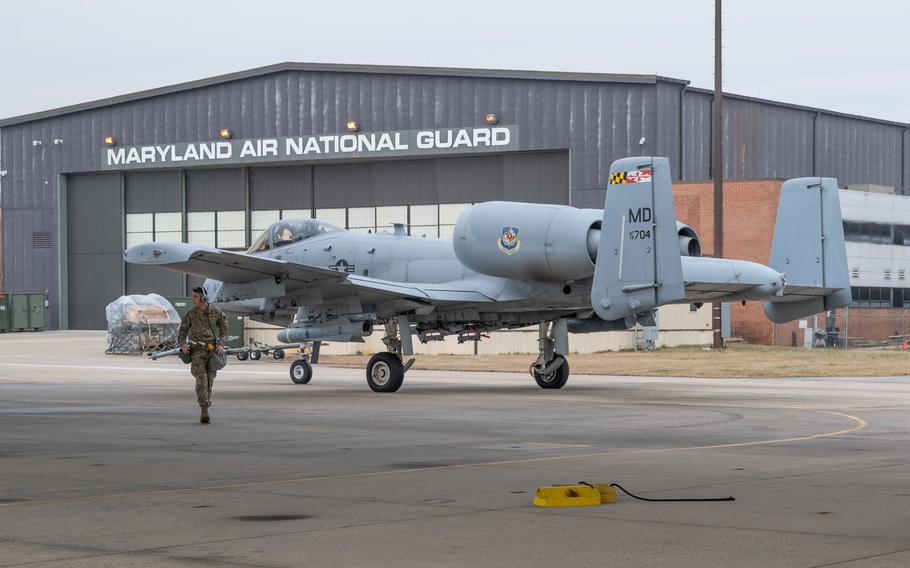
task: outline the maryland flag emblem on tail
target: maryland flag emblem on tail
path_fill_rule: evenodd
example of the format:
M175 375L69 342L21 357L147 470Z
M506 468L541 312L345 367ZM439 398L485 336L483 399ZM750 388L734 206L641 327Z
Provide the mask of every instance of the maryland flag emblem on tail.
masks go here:
M612 172L610 175L610 185L627 184L632 183L651 182L653 170L649 169L637 170L627 172L623 171L619 172Z

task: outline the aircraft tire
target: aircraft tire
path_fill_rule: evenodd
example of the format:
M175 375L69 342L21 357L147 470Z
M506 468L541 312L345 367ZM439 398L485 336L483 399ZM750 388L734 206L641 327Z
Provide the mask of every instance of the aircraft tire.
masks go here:
M254 350L249 353L249 356L251 360L256 361L260 360L261 356L261 352L257 350Z
M404 367L399 357L392 353L388 352L380 352L372 356L366 368L366 376L368 384L374 392L390 393L395 392L400 388L403 382L404 374Z
M279 360L284 359L285 355L284 351L283 350L279 348L274 350L272 355L275 360Z
M546 389L559 389L565 386L570 374L570 370L568 362L563 356L555 356L563 361L561 365L549 376L543 376L532 370L532 374L539 387Z
M236 354L236 358L240 361L245 361L248 359L249 355L247 352L243 351Z
M290 367L290 376L292 381L296 384L305 384L309 383L313 375L313 369L309 362L303 359L298 359L293 362Z

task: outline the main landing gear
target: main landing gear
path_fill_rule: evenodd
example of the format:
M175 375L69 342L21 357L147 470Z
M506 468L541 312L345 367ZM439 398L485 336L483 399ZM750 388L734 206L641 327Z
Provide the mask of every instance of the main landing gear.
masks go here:
M568 351L568 334L567 323L564 317L550 322L543 322L539 324L539 356L530 367L530 373L541 388L548 389L558 389L563 387L569 378L570 370L565 355Z
M403 361L404 356L410 357L413 353L413 347L410 329L410 324L407 318L403 316L386 320L383 341L388 351L377 353L370 358L366 368L366 378L369 386L374 392L387 393L396 392L402 385L405 373L410 369L414 362L413 358ZM308 356L305 355L291 363L290 370L291 380L296 384L306 384L311 381L313 374L313 369Z
M412 356L413 348L409 322L406 317L401 316L396 319L386 320L383 341L388 351L378 353L372 356L366 367L366 377L369 387L375 392L387 393L396 392L402 385L405 373L414 363L413 357L403 364L402 356Z

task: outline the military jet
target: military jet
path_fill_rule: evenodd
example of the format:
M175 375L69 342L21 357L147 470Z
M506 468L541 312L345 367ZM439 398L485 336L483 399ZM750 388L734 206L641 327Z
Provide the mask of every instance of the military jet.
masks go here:
M529 371L541 389L563 388L569 377L569 334L628 329L637 323L653 324L657 307L668 304L762 300L767 317L779 323L842 306L851 301L837 183L833 178L789 179L782 187L769 266L749 261L702 257L697 232L676 219L668 158L632 157L613 162L603 210L513 202L486 202L473 205L460 214L451 239L407 236L403 226L396 226L392 233L354 234L319 219L279 220L261 235L245 254L192 244L155 242L133 246L124 252L126 262L155 266L204 277L212 301L226 310L285 327L278 335L280 342L331 341L361 341L382 325L385 350L372 356L366 367L367 384L375 392L397 392L412 363L414 338L427 343L455 334L461 340L476 340L489 331L538 325L539 352ZM291 363L290 376L295 383L309 383L314 370L304 357Z

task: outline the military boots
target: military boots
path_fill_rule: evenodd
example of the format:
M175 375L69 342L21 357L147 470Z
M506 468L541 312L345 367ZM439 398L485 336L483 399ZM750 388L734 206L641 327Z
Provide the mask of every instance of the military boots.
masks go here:
M210 418L209 416L207 407L204 407L201 409L200 422L204 424L208 424L210 422Z

